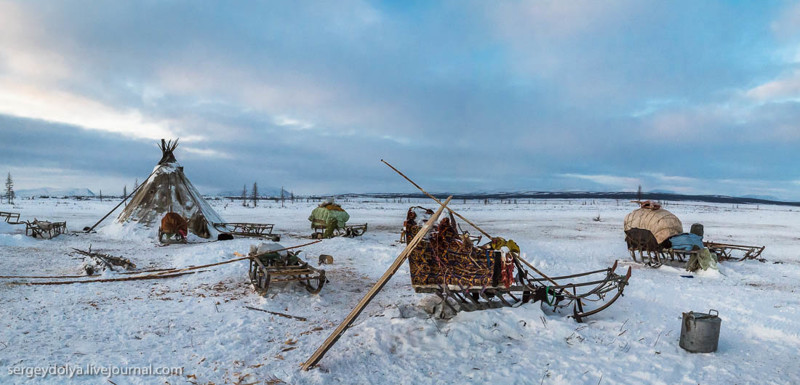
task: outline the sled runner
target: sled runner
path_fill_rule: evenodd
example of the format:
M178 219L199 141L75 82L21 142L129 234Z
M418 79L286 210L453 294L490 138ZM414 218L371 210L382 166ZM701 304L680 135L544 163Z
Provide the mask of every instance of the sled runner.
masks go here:
M740 245L711 242L704 242L705 246L713 253L716 254L719 261L743 261L749 259L758 259L765 248L765 246L758 246ZM744 254L740 257L734 256L740 252Z

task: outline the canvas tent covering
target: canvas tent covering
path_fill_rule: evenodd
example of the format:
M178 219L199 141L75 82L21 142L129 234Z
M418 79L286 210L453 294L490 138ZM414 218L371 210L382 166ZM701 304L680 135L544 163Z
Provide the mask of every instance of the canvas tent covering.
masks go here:
M205 200L184 174L183 168L177 161L173 153L177 145L177 140L168 142L161 139L162 158L150 176L140 187L126 207L118 217L116 221L120 223L132 222L147 226L158 225L165 214L171 211L177 213L188 220L188 227L190 232L202 238L208 238L217 234L212 224L225 222L221 218Z
M671 237L683 233L682 223L675 215L664 209L659 209L655 210L648 208L641 208L631 212L625 217L624 224L624 231L626 232L632 229L642 229L650 231L655 238L659 245Z

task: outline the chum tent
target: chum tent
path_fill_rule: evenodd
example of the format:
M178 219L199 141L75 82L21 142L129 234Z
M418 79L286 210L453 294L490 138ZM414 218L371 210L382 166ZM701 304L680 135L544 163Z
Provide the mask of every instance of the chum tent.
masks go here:
M117 217L116 222L121 223L136 223L147 226L158 225L162 217L169 212L175 212L187 219L189 231L202 238L209 238L217 235L218 231L213 227L213 223L220 223L224 222L186 177L183 171L183 167L178 163L173 153L178 143L177 139L173 142L162 139L160 146L162 153L162 157L150 176L144 181L121 214Z

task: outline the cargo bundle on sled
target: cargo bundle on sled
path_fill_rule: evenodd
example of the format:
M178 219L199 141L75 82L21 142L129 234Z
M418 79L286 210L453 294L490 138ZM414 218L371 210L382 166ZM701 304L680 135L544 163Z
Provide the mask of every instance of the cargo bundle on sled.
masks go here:
M311 239L316 239L331 238L337 236L354 237L363 235L367 230L367 224L348 225L347 222L350 218L349 214L338 204L334 203L332 199L326 199L317 207L312 212L308 219L311 221L311 227L314 232Z

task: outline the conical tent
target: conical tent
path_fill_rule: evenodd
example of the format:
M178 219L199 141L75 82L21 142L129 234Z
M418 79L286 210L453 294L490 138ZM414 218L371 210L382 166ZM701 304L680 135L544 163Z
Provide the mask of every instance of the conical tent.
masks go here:
M166 141L162 139L160 147L162 151L162 158L150 176L141 186L122 213L118 216L116 221L120 223L134 222L147 226L158 224L162 217L169 212L176 212L188 220L190 232L202 238L209 238L217 233L212 224L224 222L185 176L183 168L177 161L173 153L177 145L177 141Z

